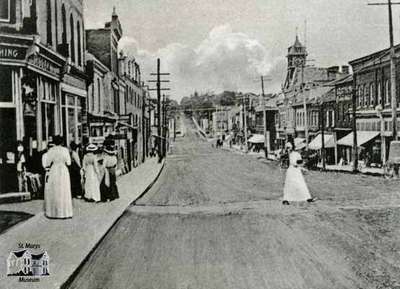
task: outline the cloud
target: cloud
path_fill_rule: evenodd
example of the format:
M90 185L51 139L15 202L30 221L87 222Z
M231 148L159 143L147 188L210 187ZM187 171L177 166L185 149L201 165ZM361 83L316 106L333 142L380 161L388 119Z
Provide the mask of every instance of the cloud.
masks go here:
M225 90L250 91L260 92L260 84L256 82L260 75L266 75L273 73L274 85L278 90L284 68L285 59L273 59L266 48L258 40L254 39L243 33L233 31L229 24L218 26L211 30L206 38L196 47L190 47L180 43L172 43L153 53L140 49L139 45L134 38L122 38L120 45L126 53L135 57L146 75L156 70L156 58L160 58L163 71L171 73L170 80L171 93L172 97L178 100L190 94L195 90L203 92L208 91L219 92Z

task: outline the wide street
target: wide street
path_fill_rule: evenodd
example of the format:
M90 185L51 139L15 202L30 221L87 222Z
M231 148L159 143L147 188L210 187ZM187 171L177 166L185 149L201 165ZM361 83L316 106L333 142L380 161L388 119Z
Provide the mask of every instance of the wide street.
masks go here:
M129 208L93 253L74 280L69 288L151 288L170 289L221 288L321 289L352 288L400 288L400 208L399 183L369 176L316 172L306 172L306 180L313 195L319 199L316 203L293 204L284 207L281 202L285 171L281 170L273 163L253 157L211 147L210 143L200 138L190 121L186 120L187 133L173 144L164 169L158 181L137 203Z

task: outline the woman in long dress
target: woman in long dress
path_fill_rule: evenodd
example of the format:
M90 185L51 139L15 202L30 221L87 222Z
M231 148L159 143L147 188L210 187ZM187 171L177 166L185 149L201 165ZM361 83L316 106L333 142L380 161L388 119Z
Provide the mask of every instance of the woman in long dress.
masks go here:
M302 158L300 154L292 149L292 145L289 143L286 145L289 152L289 168L287 169L285 182L284 189L283 200L283 204L288 205L290 201L299 202L304 201L313 202L314 200L311 196L306 183L303 176L302 171Z
M98 202L101 200L100 189L99 176L99 172L96 151L98 150L97 145L89 144L86 149L86 153L83 159L83 167L85 179L85 194L84 196L87 201Z
M44 160L45 166L50 168L48 174L47 182L45 186L45 213L46 217L51 218L63 219L66 218L72 218L73 214L70 178L68 167L71 163L70 155L68 149L62 146L63 140L61 136L55 136L53 141L55 146L49 149Z
M112 144L106 144L105 146L103 160L103 165L105 168L104 172L104 176L101 182L100 189L101 187L101 198L104 202L113 200L119 198L119 194L118 189L116 182L116 169L118 161L114 147Z
M81 163L78 151L79 147L75 142L70 143L71 155L71 164L70 168L71 188L72 196L74 197L81 198L82 196L81 175L80 170L81 172Z

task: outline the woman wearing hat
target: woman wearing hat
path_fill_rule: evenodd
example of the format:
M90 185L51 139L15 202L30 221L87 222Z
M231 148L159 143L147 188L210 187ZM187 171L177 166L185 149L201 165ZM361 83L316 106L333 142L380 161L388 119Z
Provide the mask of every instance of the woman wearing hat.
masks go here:
M106 140L104 144L104 152L103 165L105 168L105 173L100 186L101 196L101 201L111 201L115 199L119 198L118 188L116 182L116 169L118 161L115 150L113 142L110 140Z
M289 153L289 168L287 169L285 183L284 187L283 202L284 205L289 205L290 201L300 202L301 201L306 201L310 202L314 201L310 194L302 173L302 168L301 170L302 163L302 159L301 155L297 151L293 151L293 146L289 141L285 146Z
M96 151L97 153L98 147L93 144L89 144L86 148L86 153L83 159L83 169L85 181L84 185L85 191L84 197L87 201L94 202L98 202L101 200L100 191L100 185L98 177L99 174L97 158Z
M60 136L55 136L53 140L54 146L49 149L43 160L45 168L49 168L47 180L45 187L45 215L49 218L56 218L58 219L69 218L73 217L71 189L70 178L68 167L71 163L69 151L67 148L62 146L63 142L63 138Z

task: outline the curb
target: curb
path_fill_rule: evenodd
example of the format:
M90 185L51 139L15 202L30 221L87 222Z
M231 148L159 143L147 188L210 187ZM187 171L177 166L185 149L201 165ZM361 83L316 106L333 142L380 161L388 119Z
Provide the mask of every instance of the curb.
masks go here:
M94 246L74 271L68 278L59 288L62 289L67 289L71 285L73 281L80 272L83 266L88 260L93 253L115 225L117 224L124 214L127 208L133 204L134 204L148 192L158 179L162 172L165 166L166 161L164 160L162 165L157 175L154 179L137 198L130 203L122 213L113 223L107 230L105 234L98 240Z

